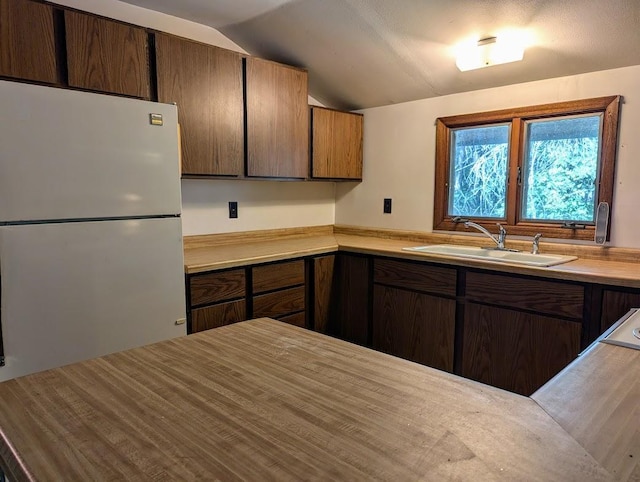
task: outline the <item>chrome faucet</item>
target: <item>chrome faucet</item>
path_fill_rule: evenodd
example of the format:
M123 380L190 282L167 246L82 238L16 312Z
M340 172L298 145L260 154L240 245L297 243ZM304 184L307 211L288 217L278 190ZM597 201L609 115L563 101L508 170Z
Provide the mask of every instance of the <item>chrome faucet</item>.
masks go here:
M505 241L507 233L504 227L500 223L496 223L499 228L499 232L497 237L489 232L486 228L474 222L466 221L464 224L466 228L472 227L478 230L487 236L495 242L497 246L495 249L502 250L506 250L505 245Z
M539 254L539 241L542 235L540 232L533 237L532 248L532 249L531 253L535 255Z

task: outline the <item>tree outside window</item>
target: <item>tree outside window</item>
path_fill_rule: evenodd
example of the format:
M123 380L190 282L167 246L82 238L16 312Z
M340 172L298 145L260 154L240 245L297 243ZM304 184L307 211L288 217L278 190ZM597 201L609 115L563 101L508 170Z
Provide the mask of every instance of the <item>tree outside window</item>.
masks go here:
M620 96L601 98L442 118L437 120L436 143L436 176L434 222L434 230L461 230L460 221L472 220L495 232L496 221L509 227L509 234L530 235L540 232L546 237L593 240L596 208L599 202L612 203Z

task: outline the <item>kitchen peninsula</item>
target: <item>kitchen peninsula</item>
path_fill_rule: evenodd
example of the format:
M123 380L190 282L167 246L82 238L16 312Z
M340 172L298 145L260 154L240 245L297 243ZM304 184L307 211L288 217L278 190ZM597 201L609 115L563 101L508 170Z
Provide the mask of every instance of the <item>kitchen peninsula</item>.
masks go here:
M579 256L576 260L547 268L406 251L407 247L438 244L483 246L490 242L489 238L440 233L424 233L341 226L321 226L317 227L185 237L185 270L187 278L188 333L194 333L250 318L272 317L529 397L587 348L601 333L633 307L640 306L640 276L637 250L596 246L541 243L541 253ZM507 247L529 252L531 241L510 238ZM255 283L267 272L274 283Z
M620 474L637 475L637 447L616 467L594 457L533 400L270 319L258 319L159 343L8 381L0 385L0 458L2 468L12 481L35 480L266 480L332 479L337 480L473 480L622 480ZM635 387L622 396L627 404L638 390L638 369L622 376ZM637 351L628 350L633 367L638 367ZM611 442L610 434L602 434L603 446ZM599 415L582 412L585 421ZM620 347L605 346L605 350L624 350Z

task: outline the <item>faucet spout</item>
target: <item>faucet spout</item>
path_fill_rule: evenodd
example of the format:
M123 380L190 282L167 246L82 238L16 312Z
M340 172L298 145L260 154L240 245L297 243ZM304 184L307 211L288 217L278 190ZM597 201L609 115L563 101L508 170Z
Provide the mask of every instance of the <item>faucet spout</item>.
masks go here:
M496 249L503 250L505 249L505 241L507 233L504 227L500 223L496 223L499 228L499 232L497 236L490 233L487 229L480 225L474 222L470 221L466 221L464 224L466 228L473 227L487 236L495 242L497 247Z

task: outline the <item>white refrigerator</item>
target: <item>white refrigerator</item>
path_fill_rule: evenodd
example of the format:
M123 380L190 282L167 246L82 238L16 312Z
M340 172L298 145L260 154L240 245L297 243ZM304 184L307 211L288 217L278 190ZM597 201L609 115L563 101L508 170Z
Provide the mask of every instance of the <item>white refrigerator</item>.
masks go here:
M177 108L171 105L0 80L0 381L186 334L184 269L183 264Z

